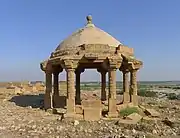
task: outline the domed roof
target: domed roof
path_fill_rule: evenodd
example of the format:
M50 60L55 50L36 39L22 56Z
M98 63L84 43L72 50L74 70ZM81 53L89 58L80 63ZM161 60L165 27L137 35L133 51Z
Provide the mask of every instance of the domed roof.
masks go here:
M60 45L56 48L56 52L58 50L64 50L74 48L84 44L103 44L111 46L116 47L121 43L109 34L98 28L93 24L92 23L92 18L91 16L87 16L87 25L83 28L82 28L75 32L70 36L59 44Z

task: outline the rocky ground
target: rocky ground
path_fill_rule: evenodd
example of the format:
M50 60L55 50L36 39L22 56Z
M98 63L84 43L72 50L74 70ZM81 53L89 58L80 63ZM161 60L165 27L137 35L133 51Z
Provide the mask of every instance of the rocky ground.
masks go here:
M90 138L156 138L160 137L167 138L180 138L180 100L172 100L152 98L139 98L141 106L154 109L161 114L160 118L156 120L145 120L133 125L133 124L129 125L120 123L118 120L101 120L97 122L90 122L74 120L67 118L61 120L61 115L52 114L43 110L39 108L41 103L42 95L39 97L38 93L31 95L23 94L27 96L18 96L14 94L2 91L0 91L0 138L85 138L83 137ZM164 122L165 118L169 120Z

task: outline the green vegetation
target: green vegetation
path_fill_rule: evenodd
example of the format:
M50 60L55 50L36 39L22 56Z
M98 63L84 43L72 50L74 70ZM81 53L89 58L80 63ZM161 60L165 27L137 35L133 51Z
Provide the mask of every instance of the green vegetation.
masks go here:
M159 86L159 88L165 88L177 90L180 89L180 86Z
M168 94L168 99L173 100L179 99L178 98L178 97L175 93L172 93Z
M157 96L156 92L145 89L140 89L139 88L138 93L139 96L148 97L157 97Z
M137 107L128 107L124 109L123 109L119 112L120 116L127 116L133 113L139 113L139 111Z

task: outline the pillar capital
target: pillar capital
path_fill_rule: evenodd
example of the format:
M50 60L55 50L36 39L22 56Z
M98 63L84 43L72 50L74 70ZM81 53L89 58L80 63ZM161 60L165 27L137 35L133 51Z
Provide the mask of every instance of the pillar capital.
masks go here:
M128 62L128 67L130 71L136 71L140 69L142 65L143 64L138 63L134 62L136 63L132 62Z
M42 71L43 70L45 73L49 73L49 74L53 72L52 65L47 61L43 61L45 62L40 63L40 67Z
M78 66L78 61L74 60L66 59L65 61L64 59L63 65L66 70L73 69L75 70Z
M114 68L115 69L116 68L117 69L118 67L119 69L122 63L122 58L118 57L117 57L111 56L113 57L108 57L109 68Z

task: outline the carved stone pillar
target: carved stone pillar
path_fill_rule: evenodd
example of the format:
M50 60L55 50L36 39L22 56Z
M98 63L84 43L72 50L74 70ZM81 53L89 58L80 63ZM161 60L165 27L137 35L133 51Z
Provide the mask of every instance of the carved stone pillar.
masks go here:
M66 70L67 72L67 114L68 114L70 115L75 113L75 69L68 69Z
M54 80L53 81L54 90L53 97L53 107L58 107L59 103L60 103L59 98L59 71L58 73L57 71L53 73Z
M138 106L138 101L137 88L137 70L132 70L131 73L131 94L132 92L131 98L133 105Z
M105 71L101 71L101 100L104 101L106 100L106 72Z
M81 72L80 71L76 71L76 103L79 104L81 103L81 99L80 94L81 96L80 91L80 76Z
M129 87L129 72L125 70L124 72L123 70L123 103L129 103L130 101Z
M108 116L112 117L116 117L117 116L116 101L116 69L112 68L110 68L109 71L109 92L108 107Z
M52 93L52 73L50 72L45 72L46 76L45 75L46 82L45 80L46 88L44 98L44 107L45 109L52 108L52 101L51 97Z

